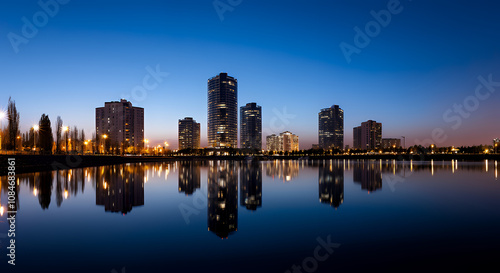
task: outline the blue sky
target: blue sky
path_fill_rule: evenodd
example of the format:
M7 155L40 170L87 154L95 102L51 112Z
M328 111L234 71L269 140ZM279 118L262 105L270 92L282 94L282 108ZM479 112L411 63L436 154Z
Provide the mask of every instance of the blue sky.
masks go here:
M0 1L0 107L6 109L9 95L13 98L21 115L21 132L27 131L45 113L54 121L59 114L66 125L82 127L89 136L95 129L95 109L108 101L129 98L134 105L145 108L145 134L152 143L167 141L177 148L177 120L190 115L202 125L202 145L206 145L206 79L225 71L239 80L239 106L256 101L263 109L263 127L265 132L291 131L300 136L300 148L310 148L317 140L317 117L319 110L337 103L345 112L345 144L352 145L352 128L369 119L383 123L383 137L406 137L407 146L433 138L433 131L440 129L447 138L434 134L433 143L456 146L492 143L490 139L500 136L498 123L500 94L483 87L480 94L489 94L487 99L478 99L475 91L480 81L478 77L500 82L500 26L498 22L499 4L493 1L380 1L193 1L70 1L66 4L58 4L58 10L46 22L38 21L37 33L18 46L17 54L9 38L10 32L23 37L24 16L30 21L43 20L42 7L35 1ZM355 46L355 26L366 32L365 27L375 20L371 12L389 11L388 6L395 5L398 11L385 27L380 25L370 41L347 61L339 45L343 43ZM169 74L143 97L132 96L132 91L148 73L146 66ZM220 17L213 2L226 4L231 8ZM453 104L469 104L469 110L462 115L454 111ZM450 109L448 122L442 117Z

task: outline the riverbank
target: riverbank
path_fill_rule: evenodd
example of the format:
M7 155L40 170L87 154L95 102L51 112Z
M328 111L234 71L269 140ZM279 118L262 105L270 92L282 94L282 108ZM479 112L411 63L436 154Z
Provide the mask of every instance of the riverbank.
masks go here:
M377 159L388 160L443 161L441 160L449 161L453 160L466 161L500 160L500 154L494 154L469 155L459 154L439 154L417 155L374 154L364 155L343 155L321 156L255 156L251 157L243 156L177 156L173 157L153 156L115 156L93 155L0 155L0 175L6 175L8 170L8 158L15 158L16 165L16 174L24 173L65 169L89 167L129 163L150 162L170 162L184 160L197 160L201 161L212 160L247 160L250 158L254 160L264 161L271 160L288 160L307 159L311 160L348 159Z

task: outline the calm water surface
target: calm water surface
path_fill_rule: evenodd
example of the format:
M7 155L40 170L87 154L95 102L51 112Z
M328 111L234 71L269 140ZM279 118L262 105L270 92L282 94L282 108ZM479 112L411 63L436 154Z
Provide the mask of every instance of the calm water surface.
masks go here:
M221 161L130 164L24 174L18 174L18 210L16 226L16 267L7 266L6 248L7 214L0 216L1 272L271 272L354 272L362 269L379 271L392 269L401 271L463 268L472 265L495 265L500 253L500 185L497 162L401 162L381 160L352 161L344 160L292 160L286 161L251 162ZM0 202L5 207L7 203L7 179L2 176Z

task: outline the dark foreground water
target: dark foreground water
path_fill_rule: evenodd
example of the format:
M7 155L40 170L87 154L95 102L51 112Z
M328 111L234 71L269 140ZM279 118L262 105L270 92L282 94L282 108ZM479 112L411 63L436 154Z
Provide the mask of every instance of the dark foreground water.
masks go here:
M16 266L7 265L7 178L1 177L1 205L5 208L0 220L0 272L93 272L116 273L151 272L288 272L356 272L363 270L378 272L393 270L402 272L452 270L493 265L497 270L500 251L500 185L497 162L400 162L380 160L355 161L341 160L310 161L304 160L253 162L221 161L129 164L18 175L18 212L16 218Z

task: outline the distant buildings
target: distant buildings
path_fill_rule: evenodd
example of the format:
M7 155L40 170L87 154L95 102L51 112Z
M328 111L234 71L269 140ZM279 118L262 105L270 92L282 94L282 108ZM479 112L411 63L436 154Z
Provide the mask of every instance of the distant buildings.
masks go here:
M355 127L353 129L353 148L356 149L370 150L371 149L377 149L381 148L382 142L382 124L372 120L365 121L367 122L362 122L361 126Z
M237 80L226 73L220 73L220 74L208 80L208 120L207 124L208 140L209 147L218 147L222 148L227 147L237 148L237 132L238 128L237 123L238 119L237 104Z
M319 144L320 148L325 149L343 149L344 145L343 143L344 137L344 111L337 105L331 106L333 107L323 109L319 112L318 117L318 132Z
M186 117L178 122L178 138L179 150L186 149L200 149L200 124L198 123L190 117Z
M401 146L401 139L395 138L383 138L382 141L382 147L383 149L396 148L400 148Z
M266 150L269 151L278 151L279 149L279 136L273 134L266 137Z
M131 102L123 99L119 101L105 102L105 106L96 108L96 135L97 139L107 139L111 148L125 149L131 146L138 148L144 147L144 109L140 107L133 107Z
M261 150L262 148L262 121L261 106L259 106L255 103L247 103L246 106L242 106L240 109L240 147L245 148Z
M286 131L277 136L274 134L271 135L266 137L266 147L268 151L281 151L285 152L298 151L299 149L299 137L288 131Z

